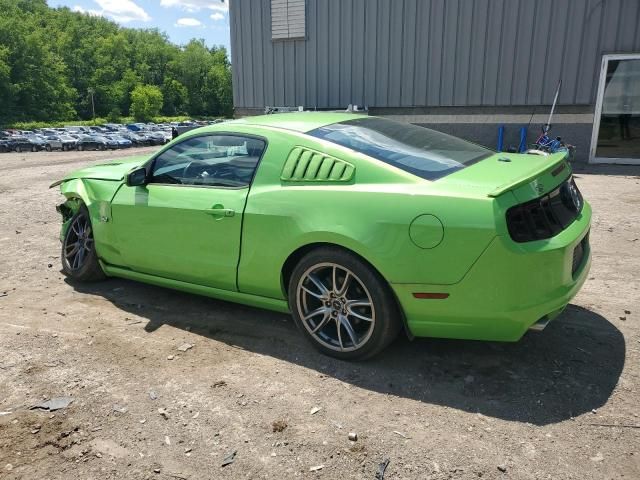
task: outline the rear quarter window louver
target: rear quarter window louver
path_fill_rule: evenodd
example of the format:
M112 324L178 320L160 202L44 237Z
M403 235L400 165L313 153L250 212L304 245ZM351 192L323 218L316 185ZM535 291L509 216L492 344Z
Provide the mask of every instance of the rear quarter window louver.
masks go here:
M354 166L347 162L323 153L302 147L294 147L290 153L285 163L281 176L281 181L292 182L350 182L354 176L355 170Z

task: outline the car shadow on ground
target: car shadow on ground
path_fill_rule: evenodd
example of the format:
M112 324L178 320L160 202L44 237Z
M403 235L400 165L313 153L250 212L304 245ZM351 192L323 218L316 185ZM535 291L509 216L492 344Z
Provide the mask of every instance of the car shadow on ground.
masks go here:
M625 359L625 340L620 331L601 315L579 306L569 305L563 314L540 333L529 332L519 343L502 343L436 339L418 339L411 341L402 336L383 352L371 360L352 363L332 359L317 352L302 338L290 316L119 279L94 284L79 284L68 281L77 291L102 296L122 310L148 319L145 329L151 336L158 328L168 325L237 347L305 367L367 390L453 408L506 420L543 425L559 422L603 406L613 392L622 371Z

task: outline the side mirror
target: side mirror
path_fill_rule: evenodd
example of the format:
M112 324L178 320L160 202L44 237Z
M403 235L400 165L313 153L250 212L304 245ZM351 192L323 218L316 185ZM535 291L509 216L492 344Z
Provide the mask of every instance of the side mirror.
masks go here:
M147 182L147 173L145 167L137 168L126 175L126 186L144 186Z

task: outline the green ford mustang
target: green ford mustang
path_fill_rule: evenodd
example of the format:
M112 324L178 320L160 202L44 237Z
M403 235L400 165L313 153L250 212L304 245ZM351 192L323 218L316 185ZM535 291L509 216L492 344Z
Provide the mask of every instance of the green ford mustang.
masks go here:
M283 312L291 312L303 335L324 353L344 359L366 358L382 350L404 328L409 335L516 342L529 329L539 330L562 311L583 284L590 266L589 231L592 208L582 199L563 154L544 156L497 153L460 139L420 127L362 115L306 112L246 118L189 131L150 157L125 158L79 170L56 182L67 200L57 208L64 218L61 235L63 271L73 279L91 281L111 275Z

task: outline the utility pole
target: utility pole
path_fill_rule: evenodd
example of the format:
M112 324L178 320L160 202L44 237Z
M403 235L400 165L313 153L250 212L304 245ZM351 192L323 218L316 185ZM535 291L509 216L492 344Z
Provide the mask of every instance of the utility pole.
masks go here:
M95 111L94 96L95 90L93 87L89 87L88 89L88 93L91 97L92 113L93 119L95 123Z

